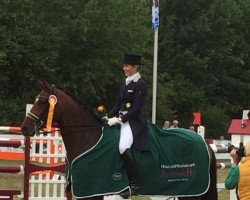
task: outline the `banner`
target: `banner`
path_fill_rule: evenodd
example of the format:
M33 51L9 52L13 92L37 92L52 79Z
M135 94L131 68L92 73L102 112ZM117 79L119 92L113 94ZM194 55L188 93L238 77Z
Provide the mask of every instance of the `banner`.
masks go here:
M153 0L152 3L153 3L152 8L152 29L154 29L154 30L158 28L159 26L159 1L157 0Z

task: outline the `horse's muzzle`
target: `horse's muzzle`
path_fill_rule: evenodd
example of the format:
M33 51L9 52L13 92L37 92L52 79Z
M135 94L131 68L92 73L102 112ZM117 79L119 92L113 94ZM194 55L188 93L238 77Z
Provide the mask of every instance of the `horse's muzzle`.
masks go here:
M24 136L30 136L30 132L26 126L21 126L21 131Z

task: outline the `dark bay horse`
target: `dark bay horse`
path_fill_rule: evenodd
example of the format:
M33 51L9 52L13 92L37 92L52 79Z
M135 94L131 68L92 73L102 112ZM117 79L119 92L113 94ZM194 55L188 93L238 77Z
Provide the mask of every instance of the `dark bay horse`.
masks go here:
M47 119L49 108L49 99L52 94L57 98L57 102L54 111L53 122L57 122L61 130L62 137L66 148L68 160L70 164L76 157L89 149L94 146L101 136L101 132L102 126L101 121L86 105L82 104L75 98L64 91L60 89L56 88L52 85L43 80L38 81L38 85L41 91L37 97L36 101L27 116L24 120L21 127L23 134L31 136L35 135L38 131L42 129ZM183 197L177 199L186 200L217 200L217 187L216 164L215 155L208 144L210 153L211 160L210 169L210 186L206 194L201 196L193 197ZM102 200L104 196L96 196L98 197L84 198L91 200Z

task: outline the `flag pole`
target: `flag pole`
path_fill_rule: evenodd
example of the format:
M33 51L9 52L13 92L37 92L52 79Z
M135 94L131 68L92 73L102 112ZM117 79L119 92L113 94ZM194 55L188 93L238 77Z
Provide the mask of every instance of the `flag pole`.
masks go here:
M158 28L156 28L154 32L154 51L153 68L153 92L152 99L153 97L152 102L152 123L156 124L156 105L157 83L157 63L158 59L157 61L158 55Z
M153 67L153 82L152 101L152 123L156 124L156 106L157 88L157 70L158 52L158 37L159 19L159 0L152 0L152 27L154 31L154 48Z

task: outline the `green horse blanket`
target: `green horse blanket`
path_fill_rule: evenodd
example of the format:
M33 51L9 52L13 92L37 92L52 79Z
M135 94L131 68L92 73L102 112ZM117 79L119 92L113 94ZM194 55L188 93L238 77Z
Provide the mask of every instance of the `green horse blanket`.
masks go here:
M144 195L188 196L195 196L203 194L207 191L210 183L209 172L210 158L206 144L202 137L195 133L186 129L174 128L163 130L153 124L149 123L148 125L150 132L149 136L150 142L150 152L142 152L133 150L133 153L138 171L138 183L140 186L140 193ZM117 194L129 187L129 182L118 148L120 126L104 126L102 136L95 146L75 159L72 163L71 167L66 170L71 173L72 193L75 198L82 198L89 197L112 194Z

